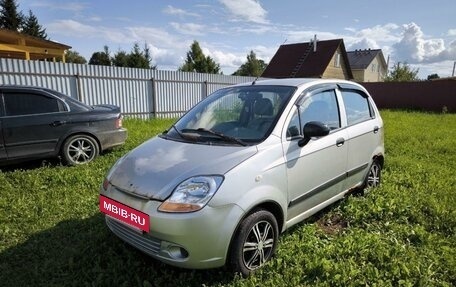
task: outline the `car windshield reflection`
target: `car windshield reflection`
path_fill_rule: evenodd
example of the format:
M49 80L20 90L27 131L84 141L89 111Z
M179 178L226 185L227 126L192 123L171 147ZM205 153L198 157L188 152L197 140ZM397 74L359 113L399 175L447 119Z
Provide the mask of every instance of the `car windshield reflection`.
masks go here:
M284 107L295 90L295 87L281 86L241 86L243 87L229 88L220 90L214 93L194 107L186 114L166 133L166 137L173 139L184 141L191 141L208 144L241 145L255 144L264 140L271 132Z

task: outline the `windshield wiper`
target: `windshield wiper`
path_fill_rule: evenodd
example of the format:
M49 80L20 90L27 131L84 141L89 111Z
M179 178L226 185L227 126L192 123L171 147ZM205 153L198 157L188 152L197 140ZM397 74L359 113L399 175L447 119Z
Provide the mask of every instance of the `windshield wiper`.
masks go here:
M184 134L181 130L180 132L179 129L174 125L173 124L171 128L174 129L179 136L180 137L183 139L195 141L196 139L196 137ZM170 130L166 131L169 132L169 131Z
M192 132L202 133L201 132L207 133L211 135L213 135L223 140L236 143L243 146L247 146L247 144L241 140L234 137L229 136L219 132L212 130L203 128L200 128L196 129L183 129L181 133Z

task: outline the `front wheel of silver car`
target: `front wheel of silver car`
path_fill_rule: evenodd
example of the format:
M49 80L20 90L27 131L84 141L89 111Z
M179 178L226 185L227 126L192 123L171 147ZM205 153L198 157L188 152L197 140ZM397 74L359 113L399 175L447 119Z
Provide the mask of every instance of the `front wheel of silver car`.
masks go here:
M63 145L62 150L62 155L64 160L66 164L71 165L76 165L88 163L98 156L99 152L98 142L93 137L86 135L73 135L66 140Z
M253 212L244 219L240 224L232 243L230 255L230 261L233 271L240 273L241 275L245 277L249 276L251 272L263 266L273 255L278 242L278 226L277 221L271 213L265 210L260 209Z

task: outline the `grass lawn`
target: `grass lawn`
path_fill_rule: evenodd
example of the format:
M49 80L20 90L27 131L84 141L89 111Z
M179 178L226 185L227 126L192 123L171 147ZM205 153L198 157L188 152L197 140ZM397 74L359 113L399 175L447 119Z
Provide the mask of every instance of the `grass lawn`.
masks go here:
M105 174L116 159L145 140L167 128L174 121L166 120L124 120L130 134L126 145L102 156L89 165L74 167L61 166L55 161L4 168L0 171L0 286L275 286L456 286L456 114L431 114L415 112L381 111L386 126L385 141L387 155L382 186L365 196L351 196L288 231L281 236L276 256L268 265L246 280L227 272L224 268L209 270L185 270L168 266L154 260L122 242L108 230L98 209L98 190Z

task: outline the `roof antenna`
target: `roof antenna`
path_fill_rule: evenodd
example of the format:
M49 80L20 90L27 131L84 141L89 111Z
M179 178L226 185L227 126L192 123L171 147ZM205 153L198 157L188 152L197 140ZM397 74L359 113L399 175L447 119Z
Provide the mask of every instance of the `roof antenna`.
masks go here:
M251 85L253 85L251 86L255 85L257 80L258 80L260 76L257 76L254 80Z

